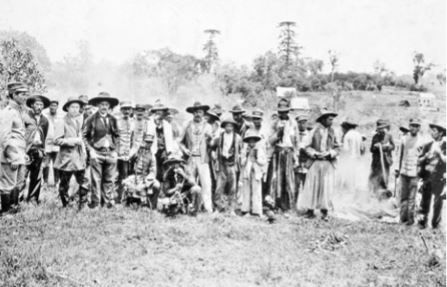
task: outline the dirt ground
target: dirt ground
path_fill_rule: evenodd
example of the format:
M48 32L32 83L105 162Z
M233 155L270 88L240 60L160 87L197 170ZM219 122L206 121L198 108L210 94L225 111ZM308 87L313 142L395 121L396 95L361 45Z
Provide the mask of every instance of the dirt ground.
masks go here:
M258 218L200 214L196 217L180 216L176 218L168 218L146 209L132 209L119 206L113 209L83 210L79 212L74 208L62 209L53 191L47 191L46 199L40 206L24 205L22 212L14 216L0 217L0 286L445 286L445 232L429 229L421 231L415 226L411 227L375 222L354 222L333 218L328 223L318 219L309 220L293 215L288 218L281 216L275 224L270 224ZM421 233L426 240L430 253L437 253L439 265L427 251L421 238Z

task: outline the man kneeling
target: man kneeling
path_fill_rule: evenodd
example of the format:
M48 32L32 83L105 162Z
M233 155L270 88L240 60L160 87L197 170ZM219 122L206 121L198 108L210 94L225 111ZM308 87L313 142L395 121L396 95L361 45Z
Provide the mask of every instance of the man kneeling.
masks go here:
M154 155L151 150L152 144L154 140L154 134L146 134L144 137L144 141L138 150L134 168L135 174L130 176L123 181L124 189L124 199L127 204L134 204L146 205L153 209L157 209L157 199L160 188L160 183L155 179L156 171L156 164Z
M199 210L202 203L201 188L197 185L192 177L187 174L184 165L185 162L178 156L172 155L163 163L166 171L163 176L163 187L160 200L159 199L161 212L165 213L168 216L174 216L179 213L189 214L195 216Z

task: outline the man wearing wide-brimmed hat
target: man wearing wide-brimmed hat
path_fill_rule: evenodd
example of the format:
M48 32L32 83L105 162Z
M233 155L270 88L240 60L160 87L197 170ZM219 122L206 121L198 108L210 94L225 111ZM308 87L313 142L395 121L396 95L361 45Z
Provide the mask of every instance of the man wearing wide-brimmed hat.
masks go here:
M420 228L426 228L431 205L432 197L434 202L433 207L431 224L432 228L438 228L441 221L443 206L443 202L446 198L445 182L446 168L446 134L445 119L444 121L429 124L431 131L432 141L423 146L418 162L420 171L419 176L422 178L423 182L421 189L422 193L422 199L420 205L420 210L421 218L418 223Z
M131 160L136 154L138 147L132 146L132 139L134 136L134 121L131 117L133 110L134 106L131 101L127 101L120 102L120 113L117 119L117 124L119 136L118 143L116 149L118 155L117 166L117 171L118 173L116 185L116 202L120 204L124 186L122 185L122 181L128 177L130 173L131 166Z
M216 210L221 212L226 211L230 213L235 213L237 202L236 194L237 190L237 175L240 169L240 151L242 147L242 141L240 135L235 132L237 124L232 118L228 117L221 121L221 127L223 130L217 137L213 139L212 146L216 151L218 165L216 171L217 177L216 188L213 201Z
M331 204L331 195L334 191L335 185L335 162L339 153L340 145L333 127L332 128L333 120L338 114L326 109L322 109L319 116L316 120L317 124L305 141L305 150L310 159L307 165L309 168L303 190L300 194L297 201L297 210L306 210L306 218L315 218L314 210L317 209L321 210L322 220L328 221L328 211Z
M163 166L163 162L167 159L170 154L174 152L176 148L176 144L173 133L172 126L165 118L169 110L170 109L159 101L156 101L151 110L152 115L153 115L152 119L148 121L148 130L155 134L155 140L153 148L155 154L157 166L157 174L156 176L157 180L161 181L164 173Z
M414 222L415 205L418 182L419 179L417 173L417 165L419 153L422 148L422 144L419 132L421 125L421 120L417 118L412 118L409 123L409 133L400 144L399 153L397 156L397 166L395 170L395 176L400 178L400 222L407 225L412 225Z
M57 171L54 167L54 162L59 151L59 146L54 143L54 138L56 129L60 128L63 124L63 117L59 112L58 114L59 101L55 100L50 100L50 105L47 112L43 115L48 119L49 123L48 133L46 138L45 149L45 154L44 159L42 164L43 170L43 180L45 184L49 184L50 167L53 171L53 185L56 185L58 181L58 176Z
M194 178L200 180L201 189L204 207L207 212L212 212L212 205L211 184L209 149L212 137L212 128L203 118L205 114L209 109L208 105L201 104L200 102L196 102L185 110L193 115L193 120L188 122L180 139L180 148L185 156L188 158L187 167Z
M83 134L90 157L91 173L91 188L92 194L90 207L94 208L101 204L105 204L108 208L113 207L114 203L113 195L116 172L117 160L117 148L119 135L116 118L111 113L112 108L117 106L119 102L117 98L111 97L109 93L105 92L101 92L97 97L90 99L89 104L98 107L98 111L88 118L84 125Z
M265 167L267 163L266 150L264 145L259 145L259 143L262 139L258 131L253 128L249 128L246 132L243 140L244 144L241 153L241 173L240 177L242 183L241 188L242 202L241 211L243 214L250 213L253 215L262 216L262 204L263 200L262 193L262 182L265 171Z
M295 165L295 191L296 189L295 198L295 202L298 197L301 190L303 189L308 169L305 164L309 158L306 153L304 144L310 132L306 129L308 124L308 117L305 115L299 115L295 118L297 123L298 129L298 135L297 139L298 145L298 161L299 161L298 165Z
M39 199L42 182L42 178L41 167L45 152L45 144L49 126L49 121L42 113L42 111L50 106L50 101L47 97L37 94L28 98L26 102L27 106L30 108L29 115L26 121L26 130L25 137L27 144L27 153L29 157L29 163L28 167L29 177L29 186L27 198L28 202L32 199L39 203Z
M235 105L230 112L233 115L233 119L236 123L235 132L242 136L242 133L246 130L245 123L243 116L246 112L240 105Z
M156 178L156 160L152 150L152 146L155 139L155 135L149 132L144 134L143 141L138 149L133 169L134 169L134 174L130 176L123 181L125 188L124 196L123 200L128 204L135 203L148 206L152 209L156 209L157 205L160 187L160 183Z
M288 211L294 206L295 188L295 177L294 168L298 163L298 148L297 133L298 135L296 121L289 116L290 109L287 107L281 107L277 109L278 115L278 119L272 123L272 129L268 140L272 150L272 155L268 169L268 184L271 198L273 198L275 202L275 207L280 209L283 211Z
M371 170L369 178L369 182L370 188L373 193L377 195L378 191L382 189L387 189L389 179L390 167L393 162L392 153L395 148L395 146L393 138L389 131L390 125L387 121L383 119L379 119L376 124L377 128L376 132L372 138L370 151L372 154Z
M211 126L212 130L212 134L211 135L213 139L220 135L221 132L223 131L221 127L220 115L222 114L221 108L216 106L206 112L207 118L208 118L208 122ZM214 148L209 150L210 161L211 177L212 187L212 191L215 191L217 183L217 172L219 169L219 164L217 156L217 152Z
M185 167L185 163L181 156L182 155L173 154L163 163L165 171L163 177L163 181L161 197L161 212L162 212L169 216L174 216L178 213L186 213L190 215L195 216L200 209L202 203L201 190L200 186L195 182L194 178L190 175Z
M25 124L24 119L29 116L25 104L26 100L29 95L28 87L24 83L14 82L7 85L8 95L8 104L0 113L0 185L1 207L1 212L5 213L9 211L17 211L19 200L19 192L25 187L25 176L27 157L26 153Z
M84 119L80 111L84 103L84 102L77 97L70 97L63 106L63 111L67 112L63 120L63 128L56 131L54 143L60 147L60 150L55 161L54 166L57 170L60 177L59 194L63 207L67 206L69 202L68 192L71 178L74 176L76 181L80 188L76 193L79 195L79 208L81 208L86 201L87 191L81 187L84 179L84 175L86 167L86 162L87 154L82 132L83 132L82 127Z

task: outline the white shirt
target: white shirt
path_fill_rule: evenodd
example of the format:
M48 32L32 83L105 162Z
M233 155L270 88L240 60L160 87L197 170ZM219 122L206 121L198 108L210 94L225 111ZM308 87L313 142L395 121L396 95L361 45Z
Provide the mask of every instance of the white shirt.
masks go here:
M233 142L234 137L234 133L228 133L224 132L223 135L223 140L222 155L227 158L229 157L229 153Z

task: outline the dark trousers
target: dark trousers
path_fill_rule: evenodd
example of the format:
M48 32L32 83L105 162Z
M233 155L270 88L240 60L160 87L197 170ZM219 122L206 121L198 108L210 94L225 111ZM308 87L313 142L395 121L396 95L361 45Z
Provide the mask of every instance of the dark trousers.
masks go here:
M43 172L43 179L45 183L48 183L48 180L50 168L50 163L52 163L53 168L54 182L55 184L59 181L58 170L54 168L54 163L56 159L58 152L50 152L45 154Z
M402 223L406 222L410 224L414 224L414 219L415 201L417 189L418 179L417 177L410 177L405 175L401 175L400 178L401 189L400 202L401 207L400 212L400 220Z
M39 157L35 157L32 161L28 167L29 173L29 187L28 192L27 201L29 201L33 199L38 203L39 203L39 199L42 183L42 172L41 167L43 158Z
M85 190L84 192L82 188L82 184L84 177L85 172L84 170L74 171L67 171L59 170L60 181L59 188L59 193L61 200L62 204L64 207L68 205L69 199L69 195L68 193L71 177L74 176L76 181L79 185L79 189L78 193L80 197L79 203L80 207L86 200L86 195Z
M220 169L217 175L217 182L216 189L214 195L214 205L217 211L235 211L237 201L236 197L237 179L237 169L235 164L222 163L220 166Z
M158 150L156 154L155 153L156 163L156 179L160 182L164 181L163 180L163 175L164 171L163 166L164 161L167 159L166 152L165 150Z
M117 168L118 174L116 188L117 186L116 194L117 192L116 202L121 202L124 187L122 183L130 174L130 161L129 161L118 159L117 164Z
M422 195L420 212L423 216L422 220L419 223L424 226L426 225L430 208L432 197L434 197L433 211L433 215L431 223L433 228L437 228L441 220L442 210L443 204L443 200L441 196L444 186L444 184L440 178L429 180L425 180L421 188Z

